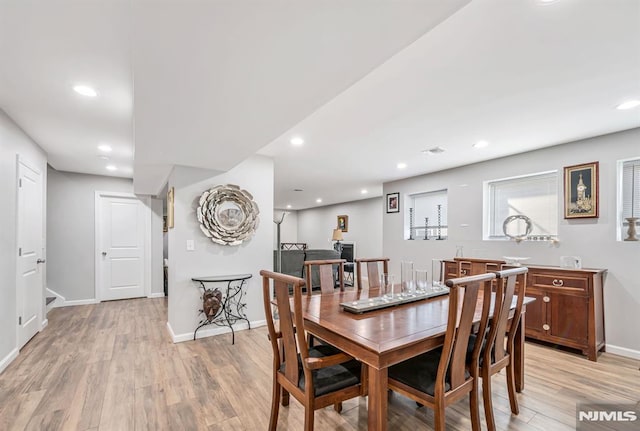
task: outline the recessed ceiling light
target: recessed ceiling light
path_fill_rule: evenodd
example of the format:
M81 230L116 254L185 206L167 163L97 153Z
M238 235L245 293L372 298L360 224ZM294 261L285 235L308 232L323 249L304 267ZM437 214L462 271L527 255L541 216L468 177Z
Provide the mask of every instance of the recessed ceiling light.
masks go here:
M98 94L96 90L89 86L85 85L77 85L73 87L73 90L79 94L88 97L96 97Z
M112 147L108 145L104 144L100 145L99 144L98 148L100 151L108 153L112 151Z
M540 2L538 3L545 4L549 4L554 3L559 0L537 0Z
M429 155L433 155L443 153L445 150L442 148L438 146L428 149L422 151L422 153Z
M640 106L640 100L629 100L617 106L616 109L621 110L626 110L634 108Z
M320 199L319 197L317 200L316 198L316 203L321 203L322 201L321 197Z
M405 169L407 166L407 164L403 162L399 163L397 165L398 170L399 169Z
M286 207L287 209L291 209L292 207L292 205L291 204L287 204Z
M481 140L473 144L473 148L484 148L488 146L489 144L488 142L484 140Z
M107 170L112 171L116 171L117 169L118 168L114 165L107 165L106 168Z
M361 194L367 194L368 192L368 190L366 189L362 189L361 192Z
M295 146L301 146L303 143L304 145L304 140L300 137L293 137L292 139L291 137L290 143Z

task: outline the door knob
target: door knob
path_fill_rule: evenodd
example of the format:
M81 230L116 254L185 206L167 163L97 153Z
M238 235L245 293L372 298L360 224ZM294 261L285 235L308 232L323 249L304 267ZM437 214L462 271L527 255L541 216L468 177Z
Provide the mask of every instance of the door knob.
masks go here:
M102 253L102 256L106 256L107 254L106 250L105 252L104 250Z
M44 259L37 259L36 263L39 264L44 263L47 261Z

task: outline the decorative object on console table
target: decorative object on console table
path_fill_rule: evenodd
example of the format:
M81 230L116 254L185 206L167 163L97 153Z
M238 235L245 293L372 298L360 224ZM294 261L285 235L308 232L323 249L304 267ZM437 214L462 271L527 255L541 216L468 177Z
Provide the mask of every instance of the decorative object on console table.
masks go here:
M348 232L348 215L338 215L337 218L337 229L341 230L343 232Z
M391 193L386 195L386 213L397 213L400 211L399 192L395 192L397 193Z
M214 187L206 191L201 195L196 213L202 232L215 243L222 245L239 245L244 241L251 238L259 224L259 210L257 205L253 200L253 196L245 190L241 190L237 185L228 184Z
M252 326L245 313L246 303L242 301L245 295L244 288L247 280L252 277L252 274L240 274L240 275L193 277L192 281L197 282L202 290L203 309L198 310L205 315L194 332L194 340L196 339L197 331L204 326L212 324L229 327L232 334L232 344L235 344L235 335L233 325L240 320L246 321L250 330ZM224 296L218 288L212 289L207 289L205 283L226 283L226 289Z
M599 206L598 173L599 161L589 163L565 167L564 170L564 219L579 218L595 218L599 217Z

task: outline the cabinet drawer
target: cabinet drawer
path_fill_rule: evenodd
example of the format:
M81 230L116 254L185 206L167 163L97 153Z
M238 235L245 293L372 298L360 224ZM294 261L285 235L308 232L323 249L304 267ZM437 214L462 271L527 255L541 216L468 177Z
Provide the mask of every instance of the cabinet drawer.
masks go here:
M573 291L577 293L582 292L586 294L588 290L589 279L585 277L576 276L565 274L550 274L531 272L528 275L529 285L533 287L544 288L560 288Z

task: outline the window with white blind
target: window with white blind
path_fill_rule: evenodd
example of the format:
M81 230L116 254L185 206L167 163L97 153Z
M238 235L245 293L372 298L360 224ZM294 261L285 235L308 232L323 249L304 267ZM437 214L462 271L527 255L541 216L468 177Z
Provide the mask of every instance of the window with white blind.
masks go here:
M419 240L440 239L446 239L448 234L447 215L447 190L440 190L438 191L428 192L412 194L408 196L408 209L405 218L407 227L405 230L405 239Z
M626 232L628 227L628 222L627 218L634 217L640 217L640 159L635 159L620 162L620 195L619 206L620 222L623 229L622 238L627 238Z
M484 239L504 239L503 224L507 216L522 215L526 216L531 220L532 228L528 239L538 240L549 239L558 235L558 178L557 171L552 171L511 178L487 181L485 183Z

